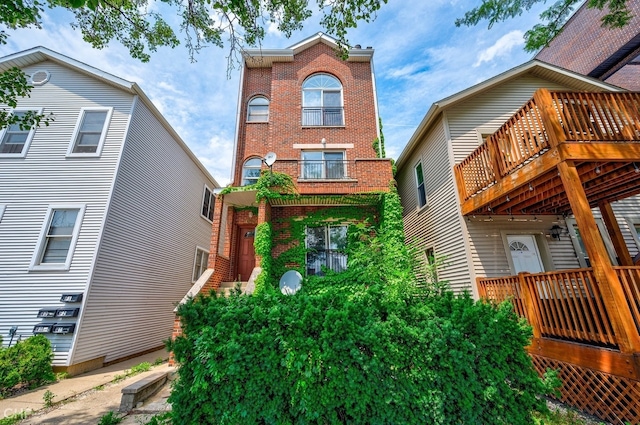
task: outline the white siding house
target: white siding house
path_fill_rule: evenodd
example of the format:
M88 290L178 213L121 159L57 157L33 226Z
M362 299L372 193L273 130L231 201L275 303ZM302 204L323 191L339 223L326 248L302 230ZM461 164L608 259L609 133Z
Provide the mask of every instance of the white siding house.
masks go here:
M211 220L203 212L203 203L209 206L217 183L161 115L138 86L42 47L0 58L0 72L14 66L21 68L35 83L30 97L21 99L15 113L25 109L53 113L54 122L31 131L24 144L24 135L11 138L14 127L0 131L0 333L6 346L10 327L17 327L16 337L25 338L40 330L51 340L54 351L54 366L67 367L73 373L162 346L163 340L170 337L174 318L173 307L192 286L197 247L208 246L211 238ZM65 301L62 295L79 295L79 301Z
M509 243L522 239L534 244L539 253L541 271L549 271L585 267L585 258L571 217L521 215L514 217L504 216L462 216L453 167L463 160L531 98L537 89L576 91L622 91L617 87L534 60L440 101L432 106L401 154L397 162L397 180L404 211L403 215L406 239L423 251L444 259L437 271L439 279L449 281L451 288L458 292L469 291L477 296L476 277L497 277L517 274L518 268L510 254ZM632 257L638 252L640 244L637 233L640 229L640 199L633 197L612 204ZM555 225L561 226L564 230L559 239L550 237L550 228ZM421 168L423 189L420 186L418 172ZM605 229L603 236L609 239ZM599 216L597 208L594 213Z

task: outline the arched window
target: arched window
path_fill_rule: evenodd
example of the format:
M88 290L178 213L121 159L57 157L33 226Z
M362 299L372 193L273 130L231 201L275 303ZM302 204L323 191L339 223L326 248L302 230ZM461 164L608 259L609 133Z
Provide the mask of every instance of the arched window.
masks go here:
M248 104L247 121L250 122L268 122L269 116L269 101L266 97L260 96L256 96L251 99Z
M342 85L338 79L328 74L316 74L305 80L302 87L303 105L302 125L309 126L339 126L344 125L342 102Z
M242 186L252 185L256 183L260 175L262 160L259 158L253 158L246 160L243 166L242 179Z

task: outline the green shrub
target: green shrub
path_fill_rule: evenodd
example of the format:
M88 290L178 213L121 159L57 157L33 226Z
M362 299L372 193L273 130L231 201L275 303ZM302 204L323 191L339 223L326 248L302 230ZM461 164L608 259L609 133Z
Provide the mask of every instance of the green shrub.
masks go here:
M17 343L11 347L0 350L0 396L4 396L13 388L18 385L25 385L29 387L40 386L38 385L55 380L55 376L52 370L51 364L53 357L50 343L48 339L41 335L36 335Z
M98 425L115 425L120 423L123 419L124 418L120 416L112 411L111 411L101 416L100 421L99 420Z
M226 424L249 423L458 424L462 423L507 424L533 424L532 411L545 411L545 404L538 396L548 390L537 375L524 349L530 336L530 328L518 320L508 304L497 306L473 302L468 296L456 297L449 293L441 297L424 299L396 296L379 284L346 293L341 288L328 286L317 291L303 290L295 296L285 296L267 292L251 297L243 296L198 298L180 308L185 334L174 342L172 347L180 366L178 380L170 397L175 423Z

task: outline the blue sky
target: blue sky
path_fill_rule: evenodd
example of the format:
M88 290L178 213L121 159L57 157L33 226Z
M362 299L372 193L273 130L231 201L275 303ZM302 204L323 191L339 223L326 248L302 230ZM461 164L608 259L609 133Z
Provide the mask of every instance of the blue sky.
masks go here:
M544 5L535 8L516 19L496 25L489 31L484 23L472 28L456 28L453 21L480 2L467 0L390 0L378 13L376 21L361 24L348 34L351 45L373 46L379 110L383 122L387 156L397 158L432 103L529 60L534 56L523 51L523 33L537 22L537 17ZM240 72L236 68L227 79L227 50L214 47L204 48L196 58L197 62L191 64L185 47L163 48L153 54L149 63L142 63L129 57L128 51L116 42L101 50L96 50L82 40L80 33L71 28L72 15L65 12L45 10L42 29L10 30L8 44L0 46L0 56L41 45L130 81L136 81L220 184L229 183L235 127L235 121ZM271 30L263 44L264 48L285 48L322 30L315 15L289 39Z

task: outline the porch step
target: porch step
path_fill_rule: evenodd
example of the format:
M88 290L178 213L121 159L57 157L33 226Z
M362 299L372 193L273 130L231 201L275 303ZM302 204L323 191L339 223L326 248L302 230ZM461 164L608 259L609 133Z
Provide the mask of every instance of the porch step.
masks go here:
M240 288L243 294L246 293L246 289L248 282L242 282L233 281L229 282L222 282L216 292L220 295L227 296L236 288L239 283Z

